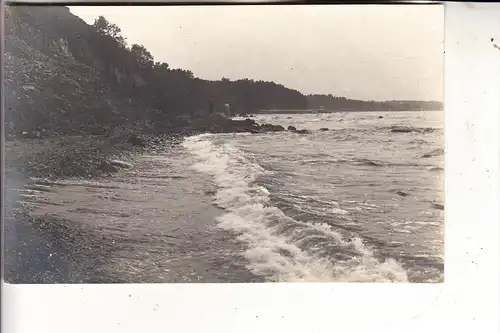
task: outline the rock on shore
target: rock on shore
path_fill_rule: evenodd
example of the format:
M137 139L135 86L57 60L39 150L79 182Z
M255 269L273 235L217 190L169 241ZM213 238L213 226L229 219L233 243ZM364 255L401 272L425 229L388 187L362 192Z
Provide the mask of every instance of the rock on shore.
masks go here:
M190 129L197 132L220 133L255 133L276 132L285 131L284 127L280 125L266 124L259 125L255 120L249 118L242 120L234 120L219 114L216 114L208 116L194 119L191 125Z

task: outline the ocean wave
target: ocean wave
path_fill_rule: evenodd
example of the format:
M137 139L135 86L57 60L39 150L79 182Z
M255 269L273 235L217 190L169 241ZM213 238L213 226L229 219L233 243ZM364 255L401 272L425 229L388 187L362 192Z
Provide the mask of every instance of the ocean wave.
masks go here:
M372 128L368 127L362 128L363 127L358 127L342 128L334 129L324 134L331 135L341 134L358 133L363 133L376 131L377 132L402 133L419 133L424 134L438 132L442 132L443 130L442 128L428 127L418 127L402 125L393 125L389 126L376 126Z
M217 218L219 227L238 235L238 240L246 244L246 250L243 254L248 261L247 268L256 275L263 276L270 281L288 282L299 281L380 282L407 282L407 275L400 264L393 259L388 259L382 262L376 259L371 249L366 246L361 238L350 236L346 239L339 231L326 224L297 221L287 216L278 208L270 204L270 192L263 186L256 185L255 180L268 172L260 166L247 158L242 151L228 144L222 143L215 146L206 135L187 138L182 144L197 160L193 167L196 171L212 175L218 188L213 200L217 205L224 208L225 212ZM335 260L328 254L332 248L338 254L349 253L348 257Z
M417 163L395 163L391 162L372 159L362 158L341 159L333 158L325 158L321 159L315 158L311 158L309 159L299 160L295 163L302 164L309 164L307 165L321 164L325 165L330 164L347 164L359 166L384 167L420 167L424 166L431 167L431 165L425 165Z
M382 127L378 127L379 130L384 130L389 131L393 133L410 133L415 132L424 134L429 133L431 133L442 130L438 128L424 127L402 126L404 125L392 125L394 126Z

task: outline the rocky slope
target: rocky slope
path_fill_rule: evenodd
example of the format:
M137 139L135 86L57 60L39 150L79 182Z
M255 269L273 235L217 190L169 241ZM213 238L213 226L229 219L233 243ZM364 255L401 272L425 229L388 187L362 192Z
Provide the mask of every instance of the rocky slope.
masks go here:
M117 127L124 127L136 133L161 133L180 132L188 130L219 131L231 131L226 120L212 128L204 126L191 126L192 118L198 113L206 113L206 106L209 99L230 101L240 111L275 105L284 107L290 104L299 105L307 103L305 97L298 92L271 82L242 80L232 82L227 79L213 82L197 79L188 71L169 68L166 63L154 63L150 58L142 60L141 56L151 56L144 48L123 45L114 37L106 34L72 14L67 7L20 6L6 8L5 52L5 82L7 138L18 136L25 132L34 137L48 137L61 135L104 134ZM233 124L238 132L243 124ZM141 55L136 54L137 50L141 50ZM255 130L252 126L247 130Z
M162 126L170 126L169 120L162 116L160 111L149 107L139 100L124 99L118 96L113 86L103 80L103 69L99 64L99 58L93 58L92 49L85 41L83 32L79 32L82 40L78 57L71 53L67 39L59 37L58 30L72 27L89 28L85 23L69 13L67 7L6 7L5 56L4 54L5 72L4 80L5 84L6 128L7 138L26 132L39 132L41 136L88 134L103 134L110 129L121 125L138 131L151 131L161 129L153 120L162 120ZM67 22L68 18L73 18L75 22ZM80 60L86 57L88 64Z

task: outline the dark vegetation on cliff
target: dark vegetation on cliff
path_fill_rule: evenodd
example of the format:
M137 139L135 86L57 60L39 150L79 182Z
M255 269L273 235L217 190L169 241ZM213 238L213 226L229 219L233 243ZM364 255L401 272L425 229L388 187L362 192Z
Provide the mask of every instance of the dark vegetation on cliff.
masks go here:
M91 26L69 12L67 7L24 7L8 7L6 11L5 67L7 132L14 134L32 131L56 134L103 134L111 128L122 126L132 128L136 131L165 132L178 130L188 125L190 117L197 113L207 113L210 97L216 108L228 101L236 112L248 113L263 108L306 108L308 99L299 92L271 82L244 80L232 81L225 79L218 81L209 81L196 78L189 70L171 69L167 63L154 62L152 55L141 45L128 46L120 33L120 28L101 17Z
M39 131L42 135L73 134L105 134L112 128L125 127L136 132L160 133L180 131L190 126L190 119L196 114L208 112L209 101L212 97L216 112L227 100L235 113L253 113L263 109L299 109L324 107L328 109L394 109L384 104L351 100L343 98L315 95L305 96L299 92L275 83L245 79L234 81L227 79L212 81L197 78L188 70L170 68L167 63L155 62L150 52L142 45L128 45L119 27L100 17L91 26L71 13L67 7L60 6L46 7L21 7L6 7L5 50L5 105L8 137L25 132ZM421 108L421 103L403 105L408 108Z

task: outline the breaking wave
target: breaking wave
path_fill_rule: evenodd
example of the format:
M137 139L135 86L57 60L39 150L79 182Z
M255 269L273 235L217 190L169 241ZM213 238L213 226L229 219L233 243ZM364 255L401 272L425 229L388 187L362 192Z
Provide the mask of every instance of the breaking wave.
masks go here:
M256 184L257 177L270 173L253 161L240 150L231 145L220 142L216 144L211 141L211 135L204 134L186 138L182 145L196 158L193 168L199 172L208 174L212 176L218 189L214 196L214 204L224 209L224 213L217 218L218 226L237 235L237 239L247 247L242 255L248 260L247 268L255 275L262 276L268 281L287 282L301 281L372 282L406 282L408 278L401 265L393 259L378 260L371 249L358 237L350 235L343 235L341 231L325 223L313 223L294 220L278 208L270 204L270 192L263 186Z

